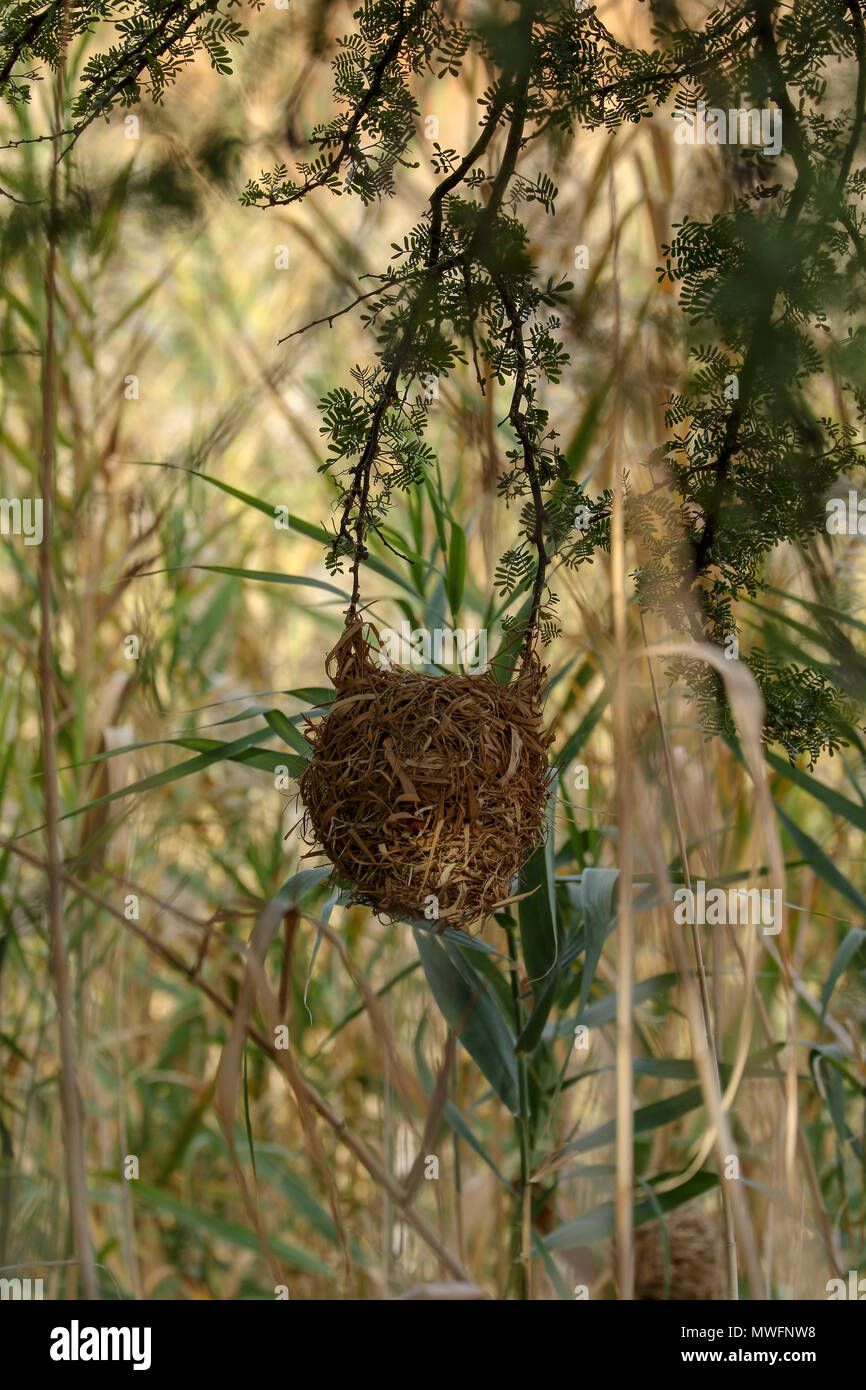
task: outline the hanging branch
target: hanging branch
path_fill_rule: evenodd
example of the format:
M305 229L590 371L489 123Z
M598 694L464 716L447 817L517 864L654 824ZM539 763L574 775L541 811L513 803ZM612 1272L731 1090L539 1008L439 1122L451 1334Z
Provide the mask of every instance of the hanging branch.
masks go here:
M368 521L368 511L373 467L376 459L383 421L388 408L395 402L399 378L409 353L416 329L429 302L435 278L460 262L461 257L453 256L427 268L425 282L415 299L403 337L373 412L365 446L353 472L351 485L344 499L338 533L332 543L332 554L338 554L341 541L353 543L352 594L346 617L346 626L355 620L360 594L360 565L369 555L364 542ZM351 511L357 500L358 507L354 530L354 542L351 536Z
M527 362L522 321L505 281L499 276L495 280L510 326L510 343L517 356L517 369L508 418L520 440L523 456L523 468L530 486L534 518L532 539L538 558L529 614L523 641L523 659L528 658L537 631L549 559L545 542L544 525L547 518L536 460L536 453L526 415L521 406L527 383Z
M703 530L694 548L695 571L700 574L712 560L714 544L725 499L731 466L737 453L744 419L761 362L767 348L767 339L771 331L773 308L787 270L783 264L777 274L769 277L740 375L741 398L728 416L723 445L713 469L715 476ZM771 93L784 117L784 126L798 175L784 218L785 230L791 233L801 213L814 180L808 149L784 80L771 19L771 4L766 0L760 0L755 23L759 51L764 59L771 77Z
M332 544L332 555L337 556L341 543L353 543L352 594L346 616L346 626L355 621L360 595L360 566L368 554L365 544L373 472L386 411L397 399L397 387L410 353L417 329L430 306L438 280L447 271L459 265L465 281L501 208L508 184L515 171L524 131L529 65L525 60L522 79L504 75L498 92L490 107L479 138L457 167L436 186L429 200L430 233L425 272L373 413L365 445L352 474L351 485L343 501L339 528ZM508 106L509 96L513 96L514 110L504 155L492 187L489 200L464 252L440 259L444 200L463 180L489 145ZM351 512L357 502L353 539L351 535Z
M369 85L354 109L335 153L325 166L296 189L283 196L275 197L265 206L288 205L301 200L313 190L327 185L339 172L350 153L357 134L368 112L381 94L386 73L397 64L406 39L422 18L431 8L431 0L420 0L407 13L401 0L401 20L373 70Z

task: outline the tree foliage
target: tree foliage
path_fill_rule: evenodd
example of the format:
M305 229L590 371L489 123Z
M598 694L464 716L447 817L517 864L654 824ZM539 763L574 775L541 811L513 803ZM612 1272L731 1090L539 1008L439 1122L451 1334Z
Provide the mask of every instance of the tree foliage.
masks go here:
M424 383L472 362L480 392L495 383L509 391L507 465L498 481L501 497L520 508L521 534L497 566L496 585L512 603L511 628L556 632L552 568L584 564L609 542L611 497L587 495L558 444L544 389L569 369L559 316L573 285L544 278L532 254L523 214L533 202L555 216L557 191L545 166L546 152L584 130L667 117L671 103L694 124L698 109L773 111L782 123L778 154L749 143L725 147L732 191L726 209L704 222L685 214L660 254L659 276L676 284L687 325L689 368L667 407L668 437L646 452L654 486L629 497L628 521L646 556L637 579L640 604L664 614L673 628L724 646L737 632L737 603L760 591L769 554L785 541L805 553L824 526L827 491L862 467L866 381L862 310L866 256L861 140L866 109L866 37L860 0L814 0L789 8L768 0L734 0L690 24L668 0L654 3L654 47L646 50L624 46L593 9L565 0L526 0L468 10L428 0L366 0L333 56L334 115L311 132L311 152L292 173L281 163L247 183L242 201L262 209L296 203L319 188L366 203L392 195L414 159L420 112L414 88L422 75L455 83L470 60L487 72L475 142L464 153L434 145L435 182L424 213L381 266L375 288L358 299L371 350L322 401L322 427L341 498L329 553L332 570L352 567L354 608L368 529L382 522L395 491L415 485L431 462ZM185 64L203 49L218 72L230 71L232 46L245 39L244 14L262 1L47 3L24 0L7 8L0 38L0 88L11 103L27 102L39 73L86 33L111 36L75 76L73 143L92 121L147 94L158 102ZM753 648L746 657L765 694L767 736L793 756L842 743L853 716L835 679ZM718 679L689 665L679 668L712 729L730 727Z

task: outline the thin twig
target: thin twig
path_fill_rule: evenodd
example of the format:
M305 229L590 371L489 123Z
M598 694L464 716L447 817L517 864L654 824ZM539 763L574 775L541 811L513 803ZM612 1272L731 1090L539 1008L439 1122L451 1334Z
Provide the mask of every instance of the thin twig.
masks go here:
M549 557L545 546L544 527L546 516L540 479L536 461L536 449L531 436L526 414L521 405L526 390L527 361L522 322L507 285L502 277L496 275L495 280L510 326L510 340L517 358L515 381L508 418L520 441L523 454L523 468L529 482L533 503L534 521L532 539L538 558L530 605L530 609L523 641L523 658L528 657L537 631Z

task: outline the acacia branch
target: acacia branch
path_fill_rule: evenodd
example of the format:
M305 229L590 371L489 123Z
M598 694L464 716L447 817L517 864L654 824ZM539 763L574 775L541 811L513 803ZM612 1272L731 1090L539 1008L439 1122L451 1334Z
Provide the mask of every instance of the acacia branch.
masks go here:
M494 102L488 114L484 129L460 165L437 186L430 198L431 235L423 281L414 301L373 412L365 446L353 471L351 483L343 502L340 525L332 547L332 555L338 553L341 542L353 544L352 593L346 616L347 626L355 619L360 598L360 565L368 553L364 542L373 472L386 411L395 400L398 382L408 359L418 326L431 301L438 278L447 270L459 265L466 271L474 262L482 245L500 210L507 186L514 173L523 138L529 77L529 63L526 55L522 75L514 90L514 106L506 148L487 202L464 252L440 260L442 203L446 193L456 187L491 140L501 115L507 107L507 98ZM350 515L357 502L353 538L350 534Z
M850 136L840 167L835 189L837 199L841 201L844 196L845 185L849 176L852 163L860 141L866 116L866 34L859 0L847 0L847 7L851 16L854 29L854 46L857 62L858 72L855 103L855 117Z
M754 383L761 358L767 348L766 337L771 326L773 309L785 272L782 268L778 275L770 277L742 367L741 396L728 417L722 448L714 465L715 481L708 506L703 530L694 550L695 571L700 575L710 561L720 519L731 466L738 449L746 406ZM771 95L782 113L785 130L789 132L789 144L797 171L797 177L784 218L785 232L791 232L802 211L814 180L808 148L786 86L772 24L773 0L760 0L755 21L758 48L766 60L772 80Z
M285 206L301 200L314 190L327 184L339 171L350 152L358 130L369 109L380 93L388 70L398 59L405 42L425 10L429 8L430 0L421 0L405 15L373 70L370 84L353 111L337 150L325 168L312 178L305 181L304 185L285 197L269 199L267 206Z
M9 79L13 68L23 53L29 49L32 41L46 22L59 8L64 0L53 0L46 9L31 17L17 40L12 44L9 56L0 73L0 87L5 86Z
M544 527L546 516L540 479L536 463L536 453L525 412L521 407L527 380L527 359L521 319L507 285L502 277L496 276L495 280L510 326L510 340L517 358L517 368L508 418L520 440L523 454L523 467L529 483L533 502L534 524L532 538L538 557L529 615L523 641L523 654L528 654L537 628L549 559L545 544Z
M130 49L122 52L112 68L85 83L79 100L99 91L107 81L113 84L99 96L90 113L73 127L72 139L60 157L68 155L86 128L132 83L137 83L144 70L177 46L202 15L218 10L221 0L205 0L197 7L190 10L185 0L174 0L167 7L158 25ZM165 33L172 20L183 15L184 11L188 11L182 23L168 34L156 49L152 49L153 42ZM111 81L122 73L118 81Z

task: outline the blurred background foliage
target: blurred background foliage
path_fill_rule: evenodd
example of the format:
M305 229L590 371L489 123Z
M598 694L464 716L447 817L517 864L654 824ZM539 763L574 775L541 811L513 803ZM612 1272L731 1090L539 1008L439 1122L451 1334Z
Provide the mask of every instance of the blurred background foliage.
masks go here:
M134 140L121 110L93 126L61 167L59 234L55 682L68 926L73 962L92 1228L104 1297L264 1299L283 1283L296 1298L385 1297L460 1271L496 1296L521 1291L520 1166L532 1170L532 1295L616 1297L611 1265L616 957L612 947L618 850L610 696L615 663L609 557L556 575L562 633L547 654L559 781L547 847L527 869L537 894L470 945L350 910L304 856L294 796L303 713L328 697L322 662L341 629L345 586L326 572L321 537L333 501L316 404L365 350L356 314L277 341L344 306L418 216L428 194L431 150L419 122L417 159L393 202L365 206L321 192L295 207L264 211L239 204L245 181L303 151L310 128L331 116L328 58L350 19L346 6L311 4L261 11L227 79L199 59L181 73L164 106L138 105ZM759 938L753 991L738 930L705 935L723 1086L738 1063L731 1122L769 1297L825 1298L826 1279L864 1263L864 746L855 729L848 745L810 770L766 750L787 865L787 984L776 938ZM676 147L671 125L655 120L546 147L547 171L560 190L556 220L531 209L527 229L543 272L575 282L562 316L572 364L546 400L577 478L598 494L612 483L614 433L638 495L686 359L676 290L654 272L683 208L708 218L733 196L720 152ZM51 1297L75 1290L65 1199L43 864L36 551L9 537L0 551L2 875L0 891L0 1266L43 1275ZM646 661L635 659L630 693L636 799L635 1212L644 1224L689 1199L717 1218L718 1193L669 920L652 880L657 845L681 882L672 805ZM364 597L378 622L501 628L491 574L518 521L495 501L508 399L492 387L482 399L470 368L440 381L430 436L438 461L425 486L397 506L383 538L426 561L408 566L375 537ZM3 496L37 496L45 303L45 182L50 147L26 142L4 153L0 210L0 434ZM834 678L863 704L863 538L841 536L773 553L760 595L737 611L744 640ZM660 683L692 875L723 886L758 884L768 864L753 792L735 746L704 734L694 706ZM217 1070L229 1039L253 923L276 898L281 912L263 966L291 1050L268 1048L270 1019L253 1009L229 1143L219 1118ZM483 74L466 65L458 83L419 82L420 112L438 116L441 146L467 148ZM3 118L3 145L51 126L49 83ZM614 3L604 17L619 37L651 46L648 16ZM504 957L510 932L524 938L516 1001ZM522 1074L531 1093L529 1133L512 1118ZM526 955L542 940L558 943L556 971ZM299 1101L295 1065L332 1114ZM486 978L481 1006L461 1032L461 1005ZM396 1192L415 1166L410 1219ZM792 1116L801 1133L794 1164L785 1158ZM437 1181L417 1172L418 1155L438 1158ZM630 604L630 642L642 646L639 612ZM589 269L575 269L576 246L589 248ZM589 1047L575 1047L575 1025L589 1028ZM669 636L654 617L650 640Z

